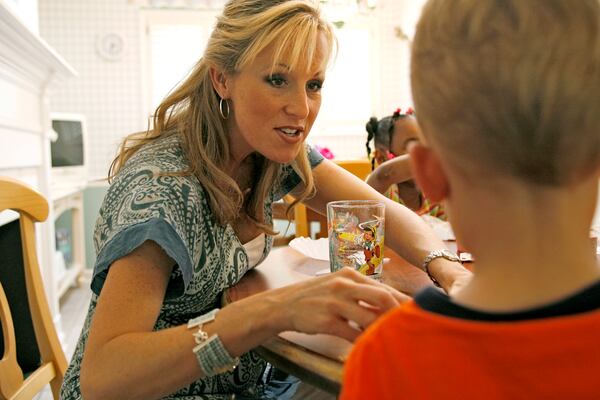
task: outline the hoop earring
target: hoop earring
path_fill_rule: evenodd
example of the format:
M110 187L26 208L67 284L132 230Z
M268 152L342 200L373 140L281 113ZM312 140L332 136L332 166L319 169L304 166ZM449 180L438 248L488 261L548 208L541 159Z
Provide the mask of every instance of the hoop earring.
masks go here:
M221 98L219 101L219 112L221 116L224 120L228 119L230 112L230 108L228 103L226 99Z

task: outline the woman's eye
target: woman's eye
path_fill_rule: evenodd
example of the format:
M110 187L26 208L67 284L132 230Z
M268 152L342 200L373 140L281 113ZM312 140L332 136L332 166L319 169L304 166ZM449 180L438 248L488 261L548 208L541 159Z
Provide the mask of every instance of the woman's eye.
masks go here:
M321 90L323 86L323 82L318 80L314 81L312 81L307 84L308 91L317 92Z
M284 78L280 76L274 75L272 75L268 77L267 80L272 86L276 87L280 87L284 86L286 82Z

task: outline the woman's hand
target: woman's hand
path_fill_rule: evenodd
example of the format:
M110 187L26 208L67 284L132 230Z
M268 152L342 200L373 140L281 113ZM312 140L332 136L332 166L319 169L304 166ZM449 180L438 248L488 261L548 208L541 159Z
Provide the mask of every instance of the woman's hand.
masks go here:
M445 292L452 295L467 285L470 281L472 277L472 273L459 263L443 259L444 258L439 258L432 261L429 265L429 270L432 275L440 284Z
M463 288L468 285L472 278L473 273L465 269L464 270L460 270L455 273L452 277L451 281L449 285L445 290L451 296L455 294Z
M409 297L388 286L363 275L349 268L345 268L332 274L304 281L297 284L274 290L265 294L266 300L272 302L275 312L275 318L283 322L280 331L291 330L312 334L317 333L324 333L337 336L353 341L361 332L381 315L390 309L409 299Z

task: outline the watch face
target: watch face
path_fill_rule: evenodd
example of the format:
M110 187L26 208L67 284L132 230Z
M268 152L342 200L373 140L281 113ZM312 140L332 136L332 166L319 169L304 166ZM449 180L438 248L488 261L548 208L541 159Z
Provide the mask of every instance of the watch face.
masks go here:
M107 60L114 61L119 59L122 57L124 49L124 40L122 36L116 33L109 33L101 35L98 39L97 44L97 51L99 55L103 58Z

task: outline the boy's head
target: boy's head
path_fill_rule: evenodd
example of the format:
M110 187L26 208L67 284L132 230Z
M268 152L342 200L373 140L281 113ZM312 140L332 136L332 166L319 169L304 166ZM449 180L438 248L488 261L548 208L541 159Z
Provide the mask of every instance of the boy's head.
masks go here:
M368 136L366 145L368 156L371 157L371 152L370 143L373 139L374 147L373 157L372 161L380 164L391 158L407 153L408 147L411 142L418 140L419 132L419 127L410 107L404 114L399 108L391 115L378 120L373 116L366 125Z
M411 74L413 94L420 125L427 140L449 163L462 170L516 177L524 181L541 185L560 185L569 183L598 170L600 162L600 4L598 0L428 0L418 24L413 44Z

